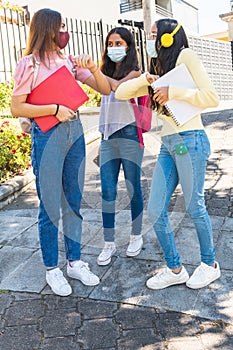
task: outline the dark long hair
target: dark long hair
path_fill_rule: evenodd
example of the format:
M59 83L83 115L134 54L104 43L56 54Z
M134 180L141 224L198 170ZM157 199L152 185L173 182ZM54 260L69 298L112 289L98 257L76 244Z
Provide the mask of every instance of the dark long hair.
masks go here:
M49 57L49 54L57 48L54 47L58 47L59 39L59 33L62 21L61 13L47 8L43 8L36 12L33 16L30 24L30 28L27 46L24 52L24 56L31 54L35 55L39 55L41 61L44 62L46 57ZM62 55L61 54L59 49L57 49L58 54Z
M184 30L182 26L180 28L177 33L173 36L174 42L170 47L166 48L161 45L161 36L166 33L172 33L177 26L178 23L177 20L169 18L164 18L156 21L157 29L157 36L155 44L157 53L157 57L151 59L149 73L161 76L163 75L175 67L177 59L182 49L189 47L187 37ZM152 88L149 88L149 92L151 97L153 96L153 92ZM159 107L153 100L152 103L153 108Z
M140 70L138 63L135 41L133 36L131 32L127 29L123 27L117 27L110 30L108 34L105 41L105 45L104 52L102 58L101 70L104 74L117 80L119 80L123 78L133 70ZM107 54L108 43L110 35L115 33L119 34L122 39L126 42L128 47L127 50L127 54L118 69L116 69L116 63L111 61Z
M180 28L177 33L173 36L174 42L170 47L166 48L161 45L161 36L166 33L172 33L177 26L178 22L174 19L167 18L161 19L156 22L157 26L157 36L155 46L156 44L156 49L158 54L156 62L157 73L160 77L175 67L177 59L182 49L189 47L187 37L184 30L182 26Z

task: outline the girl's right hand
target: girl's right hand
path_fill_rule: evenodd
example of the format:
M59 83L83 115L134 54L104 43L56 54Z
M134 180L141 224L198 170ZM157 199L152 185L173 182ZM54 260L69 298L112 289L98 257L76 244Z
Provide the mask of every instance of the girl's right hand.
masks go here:
M57 119L61 122L65 122L69 120L74 114L74 111L67 107L62 105L60 105L59 108L58 112L56 116Z

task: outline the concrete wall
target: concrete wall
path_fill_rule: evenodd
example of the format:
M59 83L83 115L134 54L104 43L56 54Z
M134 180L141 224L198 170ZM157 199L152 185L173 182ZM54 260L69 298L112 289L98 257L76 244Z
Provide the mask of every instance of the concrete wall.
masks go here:
M17 4L22 6L24 5L28 5L29 11L33 13L42 8L50 8L61 12L64 17L70 17L84 20L97 21L101 19L106 23L112 24L117 22L115 21L120 18L120 4L119 0L88 0L88 3L83 0L69 0L61 1L53 0L17 0Z

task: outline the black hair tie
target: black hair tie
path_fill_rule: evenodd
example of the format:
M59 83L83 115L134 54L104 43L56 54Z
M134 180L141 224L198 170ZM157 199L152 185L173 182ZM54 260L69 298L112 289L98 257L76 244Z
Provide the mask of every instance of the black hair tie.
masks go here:
M56 110L54 114L52 115L55 116L58 114L58 113L60 105L58 104L56 104L57 108L56 106Z

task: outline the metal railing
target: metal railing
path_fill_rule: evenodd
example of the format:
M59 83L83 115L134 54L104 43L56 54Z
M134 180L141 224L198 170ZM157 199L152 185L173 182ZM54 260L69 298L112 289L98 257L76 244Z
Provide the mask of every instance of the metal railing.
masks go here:
M128 0L124 1L124 2L120 4L120 13L128 12L131 11L139 9L142 9L142 0L137 0L133 1L131 0Z
M232 60L231 43L210 39L203 39L199 37L190 36L189 41L190 47L194 49L201 58L218 92L221 99L233 99L233 83ZM0 15L0 83L11 80L17 63L22 56L26 45L29 29L26 18L22 13L13 12L12 10L1 10ZM98 64L101 60L102 50L107 33L115 26L105 24L104 26L102 22L92 22L84 21L71 18L67 18L66 21L70 36L70 40L66 50L70 54L78 55L84 53L89 54ZM145 48L145 33L143 29L135 26L133 20L131 25L126 25L134 36L137 48L139 63L142 70L145 71L148 69L149 61Z
M6 81L11 79L17 63L22 56L26 46L29 31L29 27L25 15L11 10L1 9L0 18L0 82ZM102 54L102 49L104 44L104 40L108 32L113 26L107 24L103 25L102 21L96 22L92 22L84 21L71 18L66 18L67 29L70 34L70 39L66 51L70 54L78 55L83 53L90 54L93 59L97 62L100 62Z
M120 13L128 12L136 10L141 9L143 8L142 4L142 0L134 0L136 1L130 0L126 0L120 4ZM166 8L156 4L156 1L155 4L155 10L156 12L164 17L168 17L172 18L173 17L173 13L170 11L166 9Z
M160 6L156 4L155 3L155 7L156 13L157 13L162 16L168 18L166 17L173 18L173 13L165 8Z
M17 61L22 57L23 51L25 49L28 30L25 17L22 13L16 12L11 10L1 9L0 16L0 81L10 80Z

